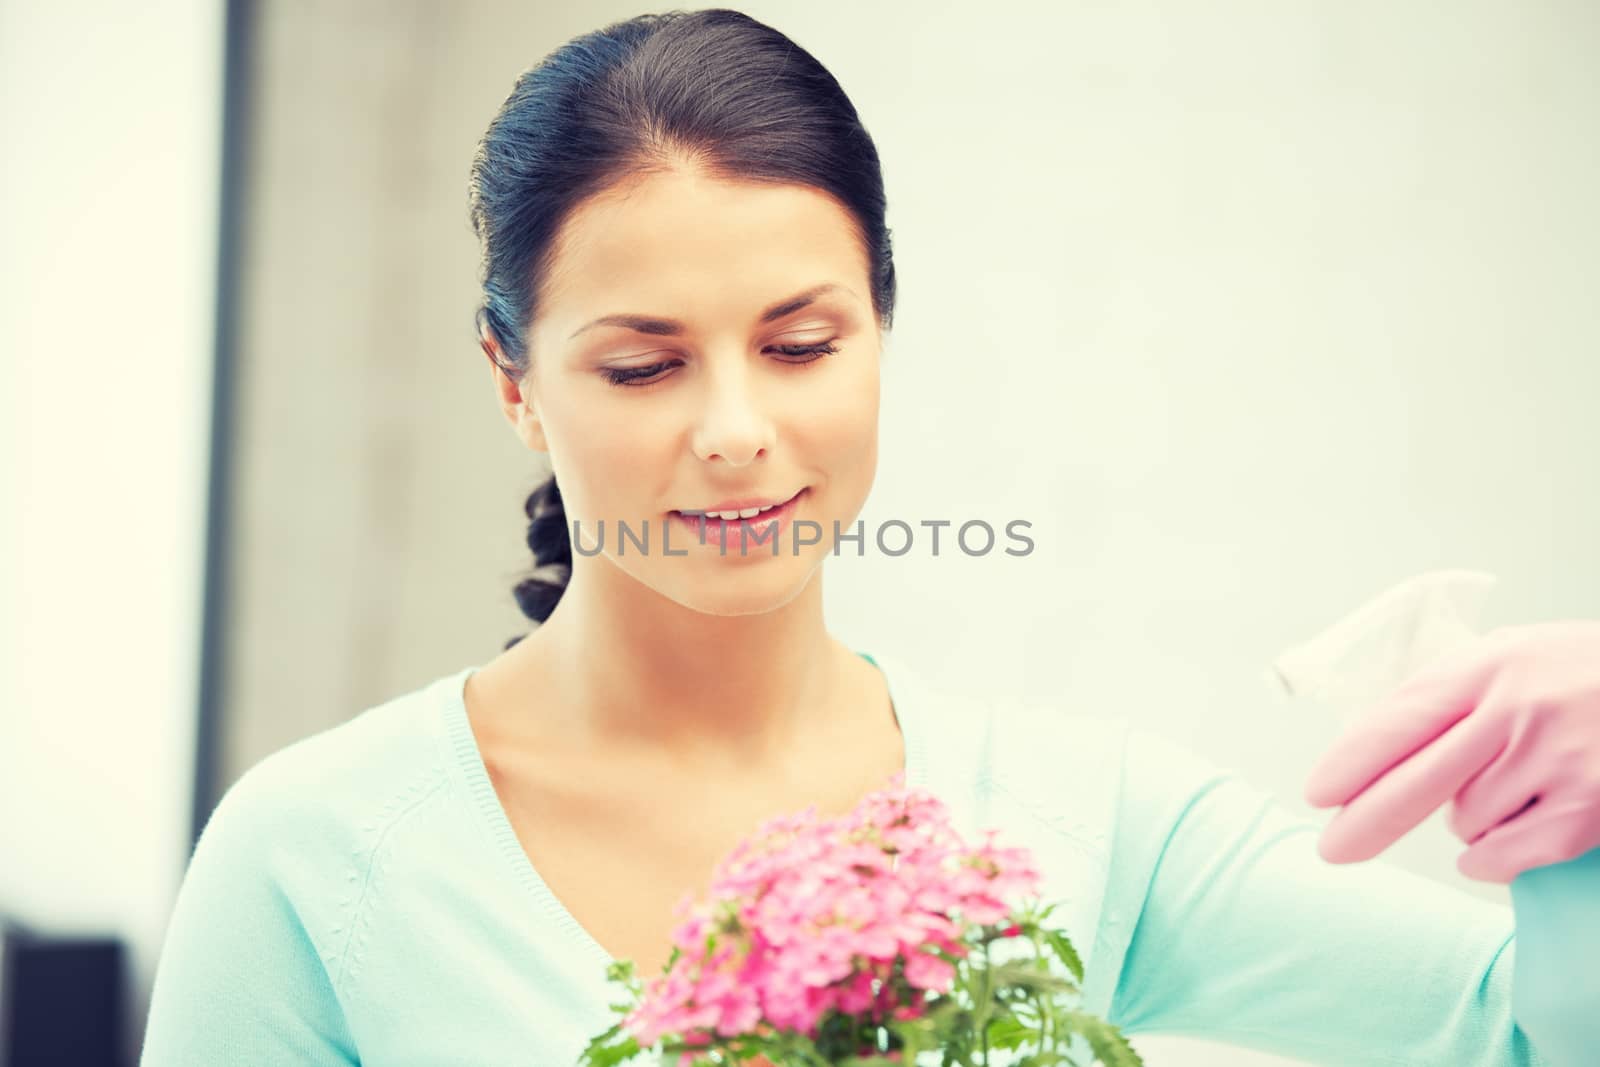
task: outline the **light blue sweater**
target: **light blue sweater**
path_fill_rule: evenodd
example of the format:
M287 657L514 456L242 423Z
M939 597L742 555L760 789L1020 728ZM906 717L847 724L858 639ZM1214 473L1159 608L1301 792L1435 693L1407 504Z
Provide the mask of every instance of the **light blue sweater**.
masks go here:
M998 827L1000 843L1031 848L1044 876L1044 899L1062 901L1053 915L1086 959L1085 1008L1116 1021L1127 1034L1178 1033L1277 1053L1320 1065L1498 1067L1568 1062L1542 1058L1513 1017L1513 911L1382 863L1330 866L1315 854L1319 824L1292 815L1247 782L1149 733L1112 719L1041 707L998 707L934 690L901 662L879 655L906 746L908 784L934 789L964 834ZM618 991L603 975L610 957L546 887L517 838L487 774L462 702L468 666L264 758L229 789L206 825L183 880L158 964L142 1067L218 1067L235 1064L522 1067L571 1064L591 1036L611 1025ZM1578 1020L1552 1017L1547 1025L1572 1040ZM1591 866L1588 900L1600 899L1600 865Z

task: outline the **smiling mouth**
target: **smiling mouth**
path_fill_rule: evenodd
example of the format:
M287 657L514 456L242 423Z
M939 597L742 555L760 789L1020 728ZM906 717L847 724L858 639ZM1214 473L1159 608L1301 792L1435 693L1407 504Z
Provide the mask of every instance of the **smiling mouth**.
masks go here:
M675 510L668 513L672 516L692 522L703 521L708 524L731 523L757 524L777 516L790 507L807 491L808 486L780 503L769 506L753 515L724 518L721 514L708 516L707 512Z
M669 512L670 517L688 524L697 531L714 533L729 527L751 531L759 529L768 524L781 521L789 516L810 490L807 486L782 503L753 516L730 519L709 516L702 512L687 512L676 510Z

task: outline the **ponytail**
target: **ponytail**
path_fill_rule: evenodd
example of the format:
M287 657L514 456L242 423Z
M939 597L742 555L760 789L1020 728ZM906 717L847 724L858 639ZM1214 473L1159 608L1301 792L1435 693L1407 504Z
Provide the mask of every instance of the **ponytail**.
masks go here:
M513 588L513 595L524 615L540 625L548 619L566 588L571 569L571 545L564 505L553 474L532 491L525 501L524 510L529 520L526 542L534 557L534 571ZM511 638L504 646L507 650L520 641L522 634Z

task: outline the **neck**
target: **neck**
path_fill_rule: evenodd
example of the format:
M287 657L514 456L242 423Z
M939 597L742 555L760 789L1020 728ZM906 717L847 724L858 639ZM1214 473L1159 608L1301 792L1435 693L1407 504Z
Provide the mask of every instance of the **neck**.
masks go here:
M601 556L580 562L552 616L518 645L544 667L534 673L555 687L551 703L566 715L559 728L589 751L646 752L684 769L713 773L776 766L803 750L813 750L817 739L834 726L855 654L827 633L823 618L820 567L797 596L774 610L750 615L712 616L690 609L650 589Z

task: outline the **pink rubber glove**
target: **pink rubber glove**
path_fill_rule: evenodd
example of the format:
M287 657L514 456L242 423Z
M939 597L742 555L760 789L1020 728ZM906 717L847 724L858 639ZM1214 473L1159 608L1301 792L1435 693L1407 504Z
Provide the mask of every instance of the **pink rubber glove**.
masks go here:
M1450 830L1469 846L1456 862L1462 874L1478 880L1508 884L1523 870L1565 862L1600 846L1600 622L1579 620L1501 628L1449 652L1409 678L1346 732L1312 769L1303 795L1313 807L1344 806L1322 831L1318 853L1331 864L1371 859L1402 837L1446 801L1451 801Z

